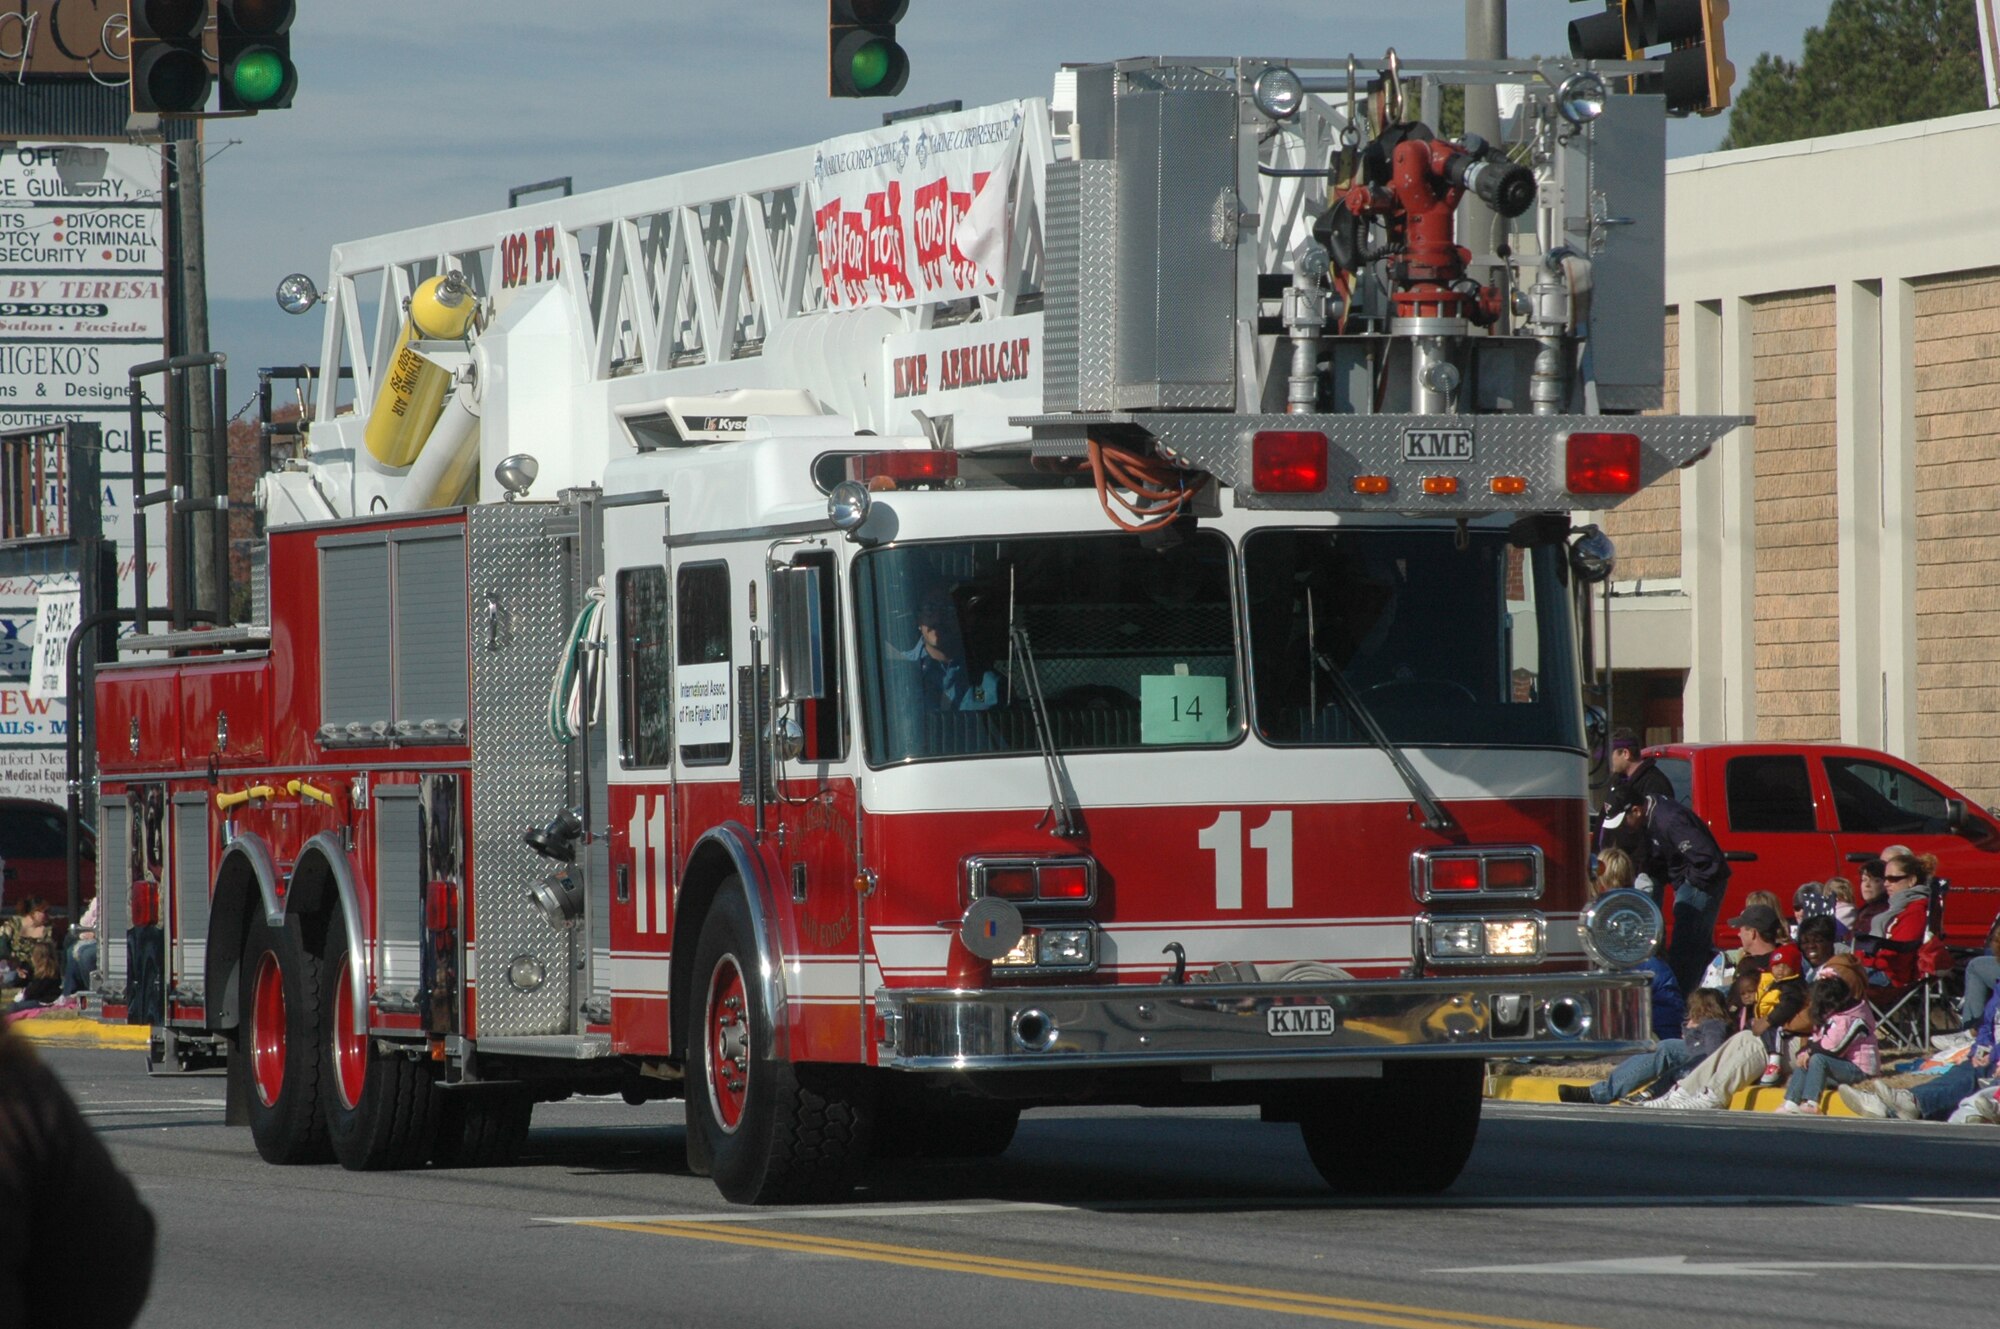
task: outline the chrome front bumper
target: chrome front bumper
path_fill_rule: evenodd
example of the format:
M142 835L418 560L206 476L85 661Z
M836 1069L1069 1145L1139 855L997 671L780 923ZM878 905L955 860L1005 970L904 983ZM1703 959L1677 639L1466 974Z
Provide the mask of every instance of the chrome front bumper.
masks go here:
M1384 1059L1448 1057L1610 1057L1650 1048L1650 981L1647 975L1594 973L1515 977L1492 975L1406 980L1153 986L1012 988L992 990L880 989L875 998L885 1034L878 1052L881 1065L920 1071L1139 1067L1186 1068L1219 1080L1369 1072Z

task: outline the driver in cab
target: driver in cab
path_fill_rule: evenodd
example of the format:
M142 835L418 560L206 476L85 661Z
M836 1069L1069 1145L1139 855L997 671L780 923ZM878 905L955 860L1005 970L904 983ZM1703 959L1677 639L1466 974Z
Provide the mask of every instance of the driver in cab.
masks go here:
M999 678L990 667L975 675L967 665L963 640L951 599L941 592L923 596L916 615L919 638L915 645L900 653L904 659L917 663L924 700L931 710L979 711L994 707L1000 699Z

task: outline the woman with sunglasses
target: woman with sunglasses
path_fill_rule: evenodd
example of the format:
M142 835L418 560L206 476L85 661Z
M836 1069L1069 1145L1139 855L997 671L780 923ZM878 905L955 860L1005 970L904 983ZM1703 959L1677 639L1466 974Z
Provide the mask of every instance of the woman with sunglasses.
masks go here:
M1870 986L1898 991L1915 981L1917 957L1924 938L1930 892L1930 863L1909 852L1893 852L1884 856L1883 882L1887 892L1887 905L1868 922L1866 931L1855 938L1855 954L1867 970Z

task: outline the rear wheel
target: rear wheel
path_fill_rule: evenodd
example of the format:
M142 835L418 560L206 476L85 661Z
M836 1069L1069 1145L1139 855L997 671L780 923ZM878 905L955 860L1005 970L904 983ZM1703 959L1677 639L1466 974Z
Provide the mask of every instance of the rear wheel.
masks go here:
M333 1155L345 1168L358 1171L420 1167L430 1154L436 1129L435 1087L430 1065L412 1057L381 1050L365 1032L357 1033L351 976L355 960L338 917L329 928L324 961L321 1024L326 1041L326 1071L322 1076L324 1112Z
M761 1204L837 1198L850 1191L868 1145L872 1087L861 1068L793 1064L776 1058L770 1045L772 1021L761 986L749 977L756 972L755 940L740 881L726 882L703 923L696 952L688 1057L687 1109L691 1135L697 1134L708 1149L712 1176L722 1194L734 1203Z
M295 920L275 928L258 916L250 924L244 969L247 986L237 1052L247 1060L249 1125L259 1154L269 1163L292 1164L325 1162L330 1155L319 1080L322 1069L320 963L303 945Z
M1461 1173L1475 1144L1482 1104L1484 1064L1473 1059L1390 1065L1381 1080L1332 1082L1301 1106L1299 1127L1315 1167L1336 1192L1355 1195L1408 1195L1436 1193L1449 1187Z

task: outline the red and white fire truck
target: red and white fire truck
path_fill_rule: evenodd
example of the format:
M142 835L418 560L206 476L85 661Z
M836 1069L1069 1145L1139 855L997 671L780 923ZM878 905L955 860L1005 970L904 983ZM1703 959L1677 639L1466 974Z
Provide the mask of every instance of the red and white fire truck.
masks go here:
M690 1164L742 1203L838 1194L871 1155L1003 1150L1022 1109L1053 1104L1250 1105L1300 1127L1319 1172L1342 1191L1444 1188L1472 1150L1487 1058L1610 1055L1646 1046L1655 908L1629 891L1586 905L1586 588L1610 570L1609 542L1576 519L1700 456L1739 421L1661 414L1663 125L1659 99L1608 94L1602 72L1569 64L1388 60L1145 59L1062 70L1053 97L915 118L811 147L337 246L325 286L289 278L281 299L326 304L323 354L300 447L258 483L269 534L250 622L195 632L141 626L97 684L104 992L115 1012L157 968L157 1059L227 1058L231 1109L269 1161L375 1168L503 1158L523 1140L534 1104L581 1092L685 1098ZM1504 86L1505 144L1437 133L1419 110L1450 83Z

